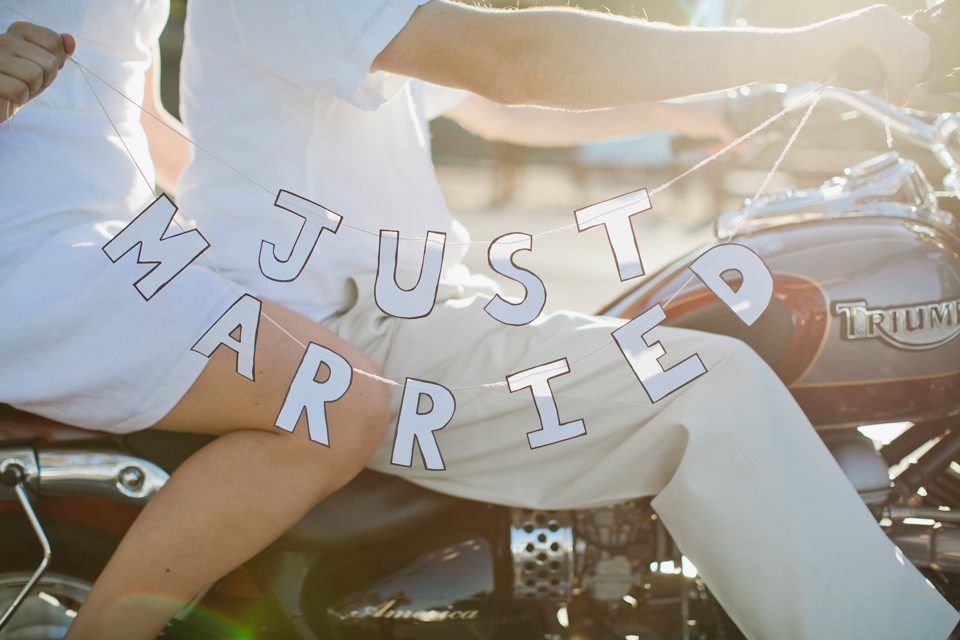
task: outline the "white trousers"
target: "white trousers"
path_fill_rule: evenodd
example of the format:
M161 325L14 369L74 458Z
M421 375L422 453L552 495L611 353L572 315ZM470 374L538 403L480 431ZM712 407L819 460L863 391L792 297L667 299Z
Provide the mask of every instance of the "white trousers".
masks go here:
M323 323L370 356L391 380L414 378L442 384L453 392L457 406L452 422L434 434L446 469L429 471L415 454L411 468L390 464L395 432L391 428L368 466L441 492L476 500L537 509L587 508L656 494L652 504L677 543L745 635L754 640L944 640L958 622L957 614L887 538L793 399L768 366L747 346L731 338L658 326L647 336L661 342L667 354L659 359L665 370L696 352L708 373L653 405L610 335L624 320L558 312L524 327L503 326L483 311L492 291L487 284L475 288L441 285L436 308L424 319L402 320L383 315L373 302L373 277L357 280L355 302L346 312ZM549 380L561 422L584 420L586 435L531 450L526 434L541 427L530 388L511 393L506 387L475 387L566 356L571 372ZM403 390L391 386L391 405L395 429Z

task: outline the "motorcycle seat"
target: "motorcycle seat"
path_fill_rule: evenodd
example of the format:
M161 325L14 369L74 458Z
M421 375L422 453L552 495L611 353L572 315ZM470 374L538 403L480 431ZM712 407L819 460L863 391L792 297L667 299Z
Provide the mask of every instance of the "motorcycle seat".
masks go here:
M425 489L397 477L368 470L364 470L346 486L329 496L309 512L277 542L284 547L323 549L355 548L380 543L421 527L431 520L450 510L463 500Z

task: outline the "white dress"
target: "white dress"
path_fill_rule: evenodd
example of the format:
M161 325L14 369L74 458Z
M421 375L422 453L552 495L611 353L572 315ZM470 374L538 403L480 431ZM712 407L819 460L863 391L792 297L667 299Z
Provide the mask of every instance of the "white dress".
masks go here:
M208 360L189 349L236 297L224 282L204 265L203 256L147 302L133 286L152 265L139 265L133 251L114 264L102 250L103 245L155 198L147 184L154 177L138 108L89 75L95 94L75 64L68 61L53 85L17 113L11 129L0 125L0 402L77 426L123 433L149 427L171 410L200 373ZM77 37L76 60L132 99L142 101L145 72L151 64L151 51L169 13L167 0L88 1L0 0L0 30L21 19ZM120 133L119 138L96 98L100 99Z

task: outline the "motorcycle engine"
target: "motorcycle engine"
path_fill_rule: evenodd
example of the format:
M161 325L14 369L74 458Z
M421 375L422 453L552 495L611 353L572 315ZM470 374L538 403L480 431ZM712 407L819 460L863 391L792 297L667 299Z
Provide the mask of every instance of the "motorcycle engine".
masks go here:
M626 638L671 638L683 630L691 637L726 638L731 625L689 563L685 561L646 498L599 508L557 512L514 510L511 543L514 566L514 598L553 611L563 627L570 627L592 637L602 629ZM566 633L547 637L568 637Z

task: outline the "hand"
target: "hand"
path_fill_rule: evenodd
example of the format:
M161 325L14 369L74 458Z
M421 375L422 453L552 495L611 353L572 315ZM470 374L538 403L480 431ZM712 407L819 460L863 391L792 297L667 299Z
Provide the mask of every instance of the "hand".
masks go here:
M905 104L908 93L922 78L928 66L930 54L930 39L889 6L876 5L869 8L806 27L799 31L804 34L803 46L798 53L802 58L797 76L810 81L822 81L837 70L840 59L846 52L856 49L864 49L875 55L884 68L887 80L887 99L896 104ZM881 89L879 96L884 97Z
M7 120L21 107L51 85L69 55L75 51L76 42L70 34L58 34L44 27L21 21L12 24L4 34L0 34L0 122Z

